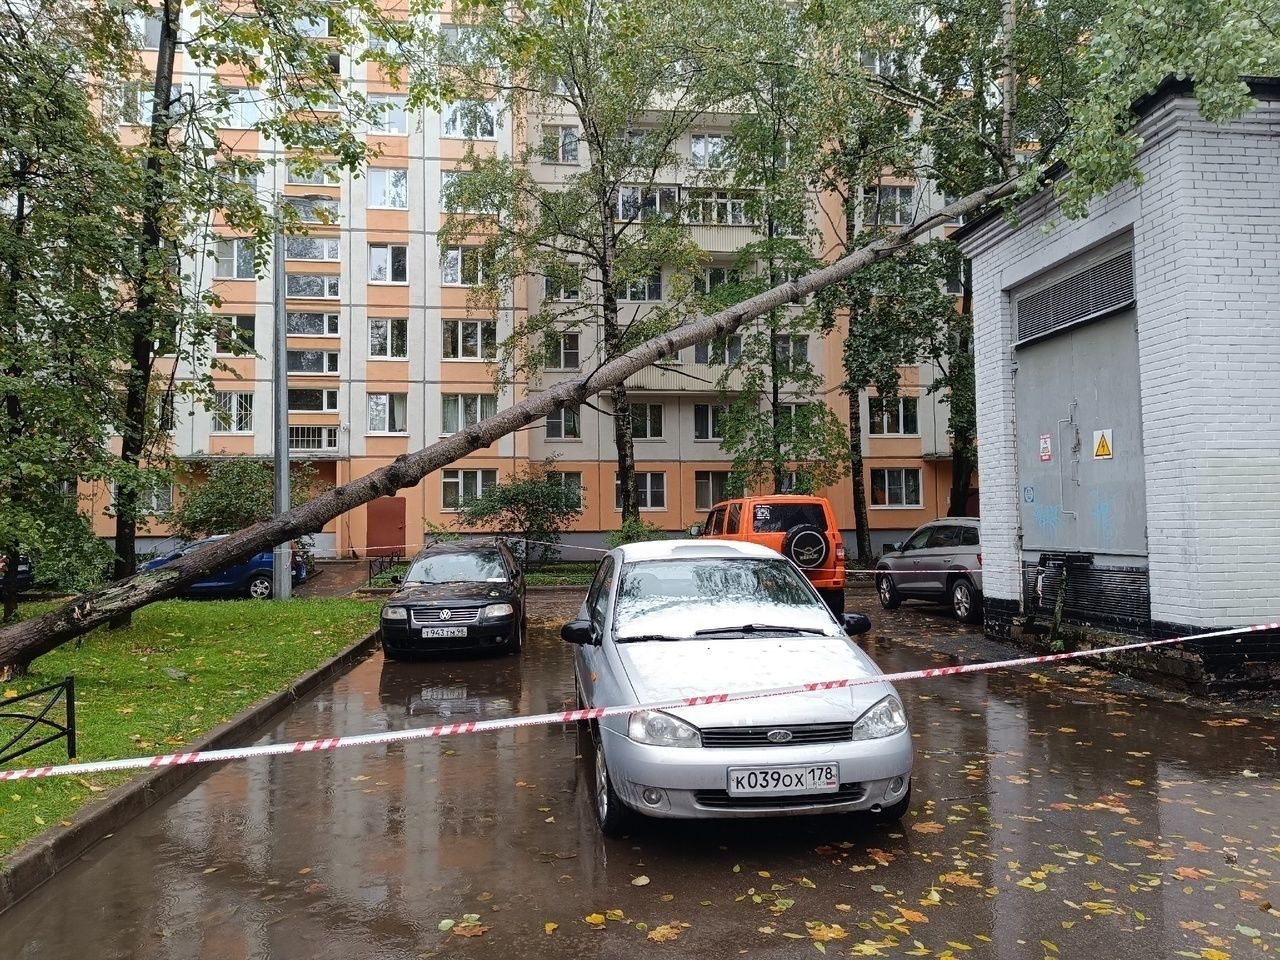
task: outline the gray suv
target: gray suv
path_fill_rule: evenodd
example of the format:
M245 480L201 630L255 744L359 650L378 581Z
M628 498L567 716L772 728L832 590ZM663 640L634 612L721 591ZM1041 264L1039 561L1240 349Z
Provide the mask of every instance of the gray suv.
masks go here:
M877 563L876 587L881 604L886 609L895 609L905 598L949 603L957 618L966 622L980 622L982 611L981 551L978 519L957 517L942 519L923 525L904 542L893 544Z

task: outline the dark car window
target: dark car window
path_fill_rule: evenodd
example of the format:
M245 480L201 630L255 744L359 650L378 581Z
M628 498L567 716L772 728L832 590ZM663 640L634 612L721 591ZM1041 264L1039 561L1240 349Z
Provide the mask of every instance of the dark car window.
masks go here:
M472 552L443 553L426 556L415 561L405 579L405 583L432 584L458 582L505 582L509 579L507 567L498 551L494 550Z
M758 503L753 506L753 530L757 533L769 533L786 532L797 526L804 524L811 524L823 530L827 528L825 513L820 503Z
M953 548L960 545L961 529L955 526L945 525L934 528L928 542L928 548Z
M933 528L924 528L919 530L909 538L903 546L902 550L914 550L923 548L933 532Z
M741 510L741 503L734 503L729 507L726 531L729 534L736 534L740 532Z
M980 544L978 527L966 526L961 528L962 533L961 540L961 545L966 546L979 546Z
M708 519L706 533L713 536L723 532L724 510L721 508L717 508L710 513Z
M594 624L603 631L604 621L613 582L615 565L612 557L607 557L602 563L591 588L587 601L589 618Z

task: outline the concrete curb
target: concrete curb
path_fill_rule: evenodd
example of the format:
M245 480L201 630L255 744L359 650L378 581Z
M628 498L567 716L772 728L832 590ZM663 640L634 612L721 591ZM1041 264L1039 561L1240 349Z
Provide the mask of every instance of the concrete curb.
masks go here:
M206 771L208 764L173 766L135 778L113 789L98 802L78 813L72 828L51 827L15 852L0 872L0 914L83 855L97 842L118 829L188 781ZM243 744L273 718L307 694L369 655L376 647L378 635L376 631L355 642L317 668L296 679L289 687L256 703L186 747L194 752Z

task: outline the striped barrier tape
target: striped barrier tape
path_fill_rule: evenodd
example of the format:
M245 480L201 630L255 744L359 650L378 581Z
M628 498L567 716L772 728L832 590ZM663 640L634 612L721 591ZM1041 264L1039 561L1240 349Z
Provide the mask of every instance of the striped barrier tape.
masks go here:
M358 747L545 725L563 724L626 715L646 710L659 710L824 691L887 682L897 682L982 672L1139 650L1172 644L1280 629L1280 621L1164 639L1141 641L1098 649L1031 656L1001 661L924 669L864 677L846 678L746 691L718 693L640 705L579 709L530 716L437 725L426 727L243 747L0 771L0 781L7 781L204 763L331 750L344 747Z

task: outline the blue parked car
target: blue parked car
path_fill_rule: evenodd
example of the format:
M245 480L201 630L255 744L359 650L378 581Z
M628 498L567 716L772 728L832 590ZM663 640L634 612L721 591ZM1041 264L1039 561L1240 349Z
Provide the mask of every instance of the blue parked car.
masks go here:
M264 551L211 577L188 586L183 592L185 596L246 595L253 599L269 599L273 592L273 573L274 567L272 551ZM156 570L208 544L224 539L226 535L218 535L184 545L143 565L142 570ZM302 557L295 550L292 554L292 580L295 585L307 579L307 569Z

